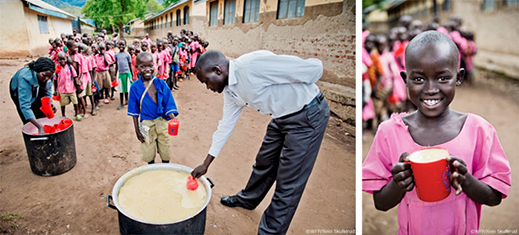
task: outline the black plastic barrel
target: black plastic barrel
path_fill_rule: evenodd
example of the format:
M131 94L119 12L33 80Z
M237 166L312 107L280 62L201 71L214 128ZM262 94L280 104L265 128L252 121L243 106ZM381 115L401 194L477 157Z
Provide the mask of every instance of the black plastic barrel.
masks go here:
M76 163L76 154L73 123L66 129L55 133L42 135L37 135L38 131L36 127L30 122L23 126L22 131L30 165L32 172L41 176L52 176L61 174L68 171L74 167ZM56 117L52 119L43 118L37 119L42 125L53 125L59 123L60 121L69 118L63 117Z
M201 234L205 233L206 215L207 206L210 200L212 191L210 190L214 185L210 180L210 179L203 176L198 179L201 182L207 193L206 200L203 207L195 214L183 220L169 223L154 223L143 221L122 210L118 202L118 195L120 189L129 178L147 171L160 170L171 170L189 173L193 170L186 166L175 164L152 164L139 167L132 170L123 175L116 183L112 191L113 198L110 194L107 197L107 206L118 211L119 229L121 234ZM112 200L115 204L110 204Z

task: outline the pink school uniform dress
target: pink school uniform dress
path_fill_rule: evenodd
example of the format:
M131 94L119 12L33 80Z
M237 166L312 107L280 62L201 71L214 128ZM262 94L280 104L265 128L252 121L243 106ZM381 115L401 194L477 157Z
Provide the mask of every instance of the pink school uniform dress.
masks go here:
M153 62L154 64L154 74L157 74L158 72L158 67L160 62L159 61L159 54L156 50L154 53L151 53Z
M71 94L75 92L76 92L75 82L72 78L78 75L77 74L73 67L68 65L65 65L59 72L57 77L53 78L57 80L57 92L61 94Z
M159 56L158 54L159 59L159 63L161 66L160 65L159 78L160 78L164 80L168 78L168 75L166 71L167 63L167 56L168 52L166 50L162 50L163 51L159 52Z
M407 192L398 206L398 221L399 225L398 234L472 234L471 231L478 231L481 213L481 205L470 199L464 192L455 197L455 190L451 187L451 194L446 198L437 202L425 202L417 198L416 187L411 191ZM476 178L503 194L503 198L507 197L511 183L511 172L510 165L498 139L496 132L492 125L482 118L474 114L468 114L467 118L461 131L455 138L437 146L445 148L454 156L466 162L468 171ZM414 142L402 118L405 114L393 114L390 119L380 125L372 144L371 148L362 166L362 190L369 193L380 190L391 181L392 177L390 170L404 151L410 153L425 147Z
M92 83L92 79L90 74L91 68L92 70L91 63L88 57L83 54L81 54L81 59L82 61L81 66L82 78L82 82L81 89L83 89L83 90L87 87L88 83Z
M466 49L466 39L462 37L458 31L455 30L451 32L450 31L449 35L452 41L453 41L459 46L460 50L459 49L458 65L458 69L462 68L461 67L462 49L463 51L465 47Z
M405 83L401 77L399 73L400 71L392 53L386 50L380 55L380 61L382 65L384 73L381 77L381 83L383 83L385 88L392 89L394 97L391 99L396 99L395 102L400 102L398 101L406 100L407 96Z
M191 55L190 68L194 68L195 67L197 58L199 54L198 49L199 51L201 46L198 41L193 41L190 45L191 50L195 51L191 54Z

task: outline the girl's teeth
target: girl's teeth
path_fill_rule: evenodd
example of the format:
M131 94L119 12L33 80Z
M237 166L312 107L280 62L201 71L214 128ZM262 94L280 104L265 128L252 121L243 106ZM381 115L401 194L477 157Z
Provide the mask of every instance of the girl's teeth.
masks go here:
M424 104L425 102L428 106L432 106L438 103L440 101L438 100L424 100Z

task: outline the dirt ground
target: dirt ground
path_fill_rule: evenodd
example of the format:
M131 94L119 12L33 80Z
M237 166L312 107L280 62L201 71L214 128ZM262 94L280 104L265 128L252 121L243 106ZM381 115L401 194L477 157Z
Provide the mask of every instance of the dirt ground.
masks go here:
M512 173L512 185L508 197L502 201L500 205L493 207L483 206L482 211L480 227L481 234L488 233L518 233L519 223L519 188L516 183L519 181L519 114L519 102L486 87L476 85L472 87L463 86L456 89L456 95L453 102L450 107L457 111L474 113L483 117L495 127L501 144L505 151L510 162ZM363 234L396 234L398 228L397 211L397 207L385 212L377 211L374 206L372 195L364 192L362 193L363 225ZM363 160L368 152L374 137L372 133L365 133L363 143Z
M8 86L11 76L27 62L17 60L0 60L0 130L0 233L33 234L118 234L117 212L106 206L106 197L111 191L118 178L128 171L144 164L139 157L139 145L134 133L132 119L126 115L126 109L116 110L119 99L102 106L99 114L74 123L77 165L68 172L57 176L45 177L32 174L21 132L22 123L9 96ZM355 229L355 140L352 128L335 119L331 120L312 174L289 230L289 234L301 234L314 232L318 229L346 231ZM207 212L206 234L255 234L262 214L270 202L273 189L256 210L225 208L219 201L222 196L237 193L246 183L270 118L250 109L245 109L221 154L213 163L207 175L215 184ZM212 135L222 114L223 97L208 90L195 77L181 83L181 89L173 93L181 114L179 135L171 138L173 162L194 168L204 160L211 143ZM73 106L67 106L67 116L73 116Z

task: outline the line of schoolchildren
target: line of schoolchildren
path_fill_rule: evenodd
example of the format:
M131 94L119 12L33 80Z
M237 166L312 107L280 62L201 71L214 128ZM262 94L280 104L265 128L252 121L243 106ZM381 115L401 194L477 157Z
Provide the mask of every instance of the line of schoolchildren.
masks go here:
M206 49L208 42L200 39L197 35L183 29L179 35L173 35L170 30L166 37L151 41L148 34L141 41L134 39L132 44L128 45L128 52L126 52L127 42L123 39L118 40L118 35L114 33L111 40L107 37L105 30L95 36L89 36L88 34L78 35L74 30L74 34L66 35L62 33L60 37L53 40L49 38L49 55L56 64L56 75L54 80L55 90L54 94L60 101L62 115L65 116L65 107L72 102L74 109L74 118L79 121L89 116L87 112L88 105L87 96L90 103L90 115L95 116L99 110L102 102L106 104L115 99L114 94L116 88L119 93L120 103L117 107L118 111L128 104L128 95L131 84L138 79L138 70L136 64L136 56L142 52L149 52L153 58L155 76L167 82L171 91L179 88L178 81L193 75L196 60Z
M476 52L473 33L463 29L461 18L455 17L451 17L449 22L442 27L439 23L439 18L435 18L425 26L424 26L420 20L413 20L411 16L406 15L401 17L399 21L400 26L392 28L387 34L372 34L366 28L367 25L363 25L362 40L363 92L363 110L362 116L365 129L375 131L381 122L388 119L393 112L409 112L415 109L414 105L407 100L406 86L403 80L400 76L400 71L405 70L404 58L405 50L410 40L423 31L434 30L441 32L447 35L455 42L459 49L460 67L465 68L467 73L465 81L469 83L473 80L473 73L474 69L472 59Z

